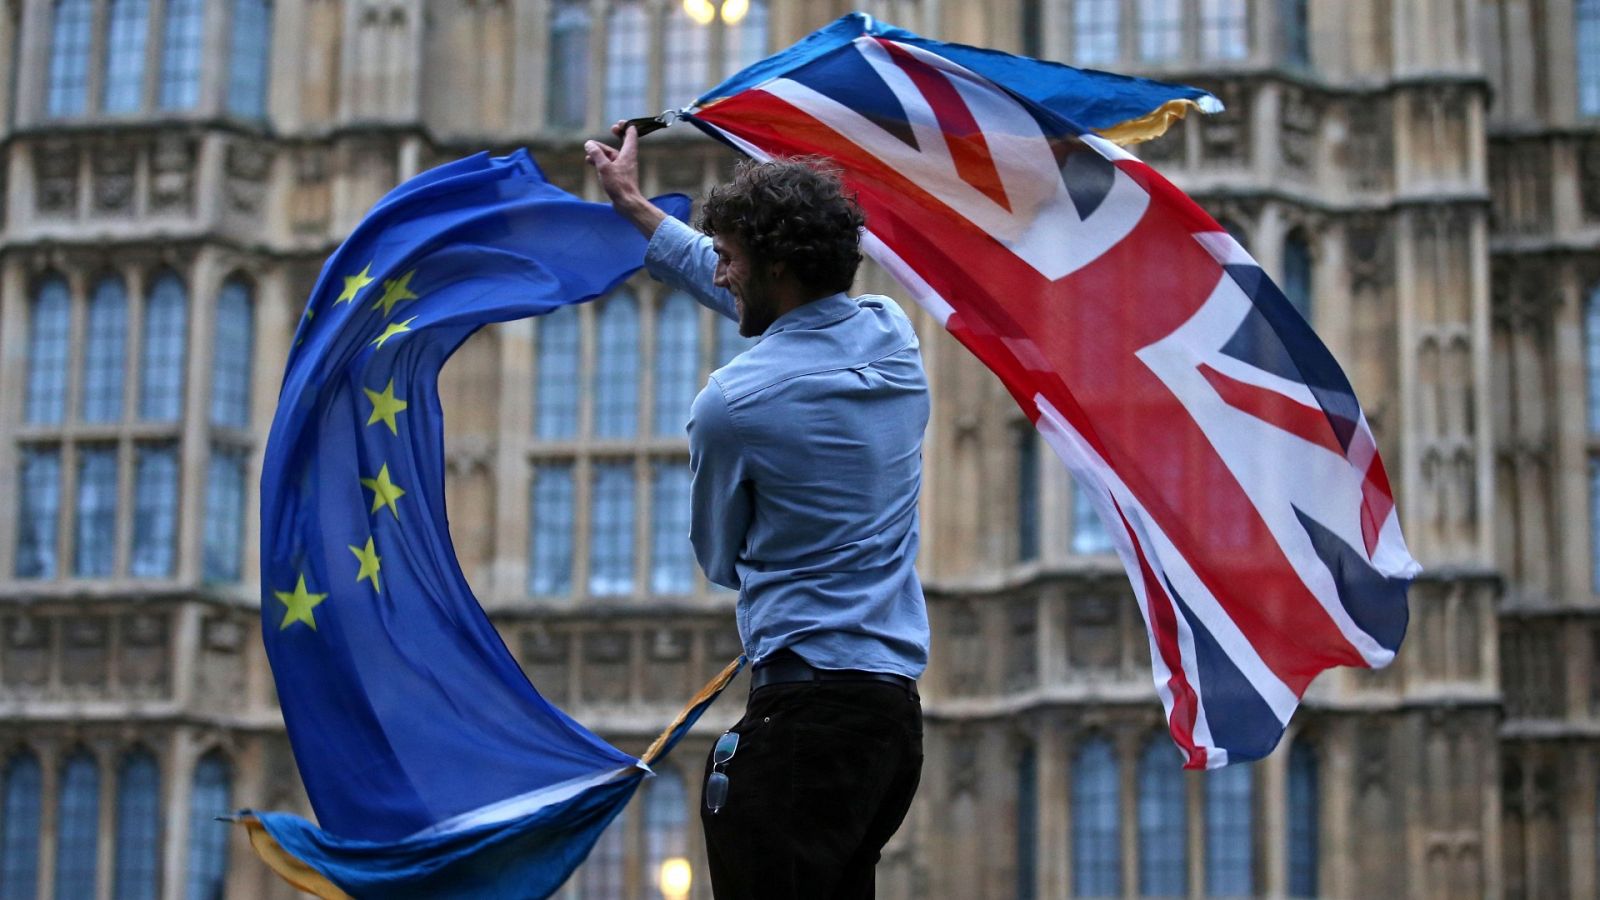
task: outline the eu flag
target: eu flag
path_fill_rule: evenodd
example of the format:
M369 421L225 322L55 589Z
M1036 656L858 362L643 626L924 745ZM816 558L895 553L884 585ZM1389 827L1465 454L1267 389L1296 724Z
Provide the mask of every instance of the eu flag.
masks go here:
M287 814L248 814L253 842L281 874L324 896L528 897L546 895L561 884L648 770L645 762L613 748L542 698L525 676L469 589L453 551L445 513L443 419L436 382L444 362L475 330L488 323L540 314L605 293L642 265L644 238L608 206L583 202L549 184L524 150L505 157L473 156L420 174L385 195L326 263L299 324L265 454L262 477L261 609L264 640L299 770L321 827ZM676 194L656 201L675 216L687 215L688 199ZM674 726L674 740L710 699L703 695Z

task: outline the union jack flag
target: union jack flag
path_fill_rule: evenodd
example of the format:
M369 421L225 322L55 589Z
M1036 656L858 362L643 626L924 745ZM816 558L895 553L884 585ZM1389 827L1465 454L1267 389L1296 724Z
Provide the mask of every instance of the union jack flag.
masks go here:
M1216 103L1203 92L932 41L855 13L727 80L683 114L702 130L755 158L815 154L835 160L868 216L864 248L961 342L999 376L1106 521L1147 626L1154 681L1186 768L1214 768L1270 753L1313 677L1333 665L1381 667L1393 660L1407 625L1406 590L1419 568L1407 551L1378 449L1348 380L1313 331L1242 246L1187 196L1105 136L1150 136L1189 106Z

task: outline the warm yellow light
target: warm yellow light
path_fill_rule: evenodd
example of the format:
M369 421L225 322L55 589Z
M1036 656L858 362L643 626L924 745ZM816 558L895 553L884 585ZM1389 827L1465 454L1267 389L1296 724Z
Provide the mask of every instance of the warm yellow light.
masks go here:
M665 900L684 900L689 896L692 880L692 870L688 860L680 856L664 860L660 867L658 885Z
M710 0L683 0L683 8L685 12L692 20L701 25L709 25L716 16L716 9Z
M738 23L749 11L749 0L725 0L721 8L721 18L727 24L732 25Z

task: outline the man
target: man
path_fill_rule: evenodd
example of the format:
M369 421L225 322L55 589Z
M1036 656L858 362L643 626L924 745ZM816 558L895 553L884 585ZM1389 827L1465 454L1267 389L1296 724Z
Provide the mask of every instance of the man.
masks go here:
M761 340L715 373L693 403L688 427L692 481L691 544L710 581L740 590L735 617L753 671L746 713L711 753L701 812L714 890L718 898L871 898L880 850L900 825L916 790L922 763L920 702L914 682L926 665L929 628L916 569L921 443L930 409L917 338L903 312L887 297L846 295L860 261L859 232L865 218L833 173L809 162L744 163L705 199L700 234L650 204L638 187L636 132L619 122L620 149L588 141L585 151L614 207L650 238L645 261L651 274L739 322L740 334Z

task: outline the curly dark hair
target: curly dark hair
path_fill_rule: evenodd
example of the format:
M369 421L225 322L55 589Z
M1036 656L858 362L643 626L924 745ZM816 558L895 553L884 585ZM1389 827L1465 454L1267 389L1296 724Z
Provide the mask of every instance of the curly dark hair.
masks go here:
M845 192L837 168L821 157L798 157L768 162L743 161L736 166L732 180L711 190L703 204L700 227L708 235L724 234L738 239L756 263L784 262L805 288L820 295L848 290L860 263L859 232L866 219L854 198Z

